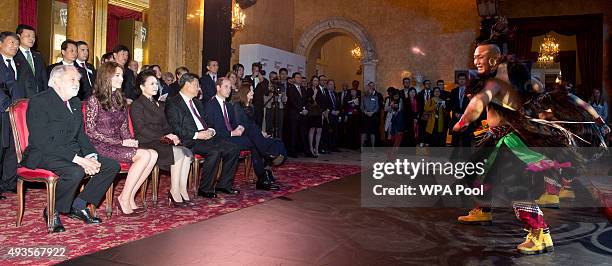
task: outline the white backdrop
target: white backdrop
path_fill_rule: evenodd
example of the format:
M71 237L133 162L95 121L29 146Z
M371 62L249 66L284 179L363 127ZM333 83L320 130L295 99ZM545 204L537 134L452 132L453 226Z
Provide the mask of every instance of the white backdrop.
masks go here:
M255 62L261 62L266 73L266 78L271 71L275 71L278 73L279 68L287 68L289 76L295 72L299 72L304 76L305 68L305 57L303 56L275 48L259 44L247 44L243 45L240 45L239 51L239 61L245 68L245 75L251 75L251 65Z

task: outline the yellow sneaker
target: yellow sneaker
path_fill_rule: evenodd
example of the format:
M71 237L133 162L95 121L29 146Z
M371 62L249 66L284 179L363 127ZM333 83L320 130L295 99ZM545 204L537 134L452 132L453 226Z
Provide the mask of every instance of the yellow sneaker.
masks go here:
M517 248L518 252L522 254L532 255L550 252L554 251L552 239L548 229L533 229L529 230L524 242L518 245Z
M477 225L491 225L492 223L492 217L491 212L483 212L481 208L475 208L471 210L470 210L468 215L458 217L458 222L462 224Z
M575 195L574 191L565 188L561 188L559 195L559 198L562 199L567 199L571 200L575 199Z
M558 209L560 208L559 197L558 195L554 195L546 193L544 193L536 200L535 201L540 207L549 208L554 208Z

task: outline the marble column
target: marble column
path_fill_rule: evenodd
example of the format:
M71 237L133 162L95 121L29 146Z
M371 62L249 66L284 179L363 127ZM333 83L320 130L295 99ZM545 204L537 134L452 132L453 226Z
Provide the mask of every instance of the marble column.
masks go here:
M363 60L363 88L366 88L368 83L372 82L376 83L377 79L376 80L376 75L378 60L374 59L369 59L371 60Z
M94 46L94 14L95 0L69 0L67 5L68 9L67 34L67 38L76 41L84 41L88 43L91 52Z
M2 10L2 15L0 15L0 31L15 31L17 24L18 24L19 0L0 0L0 10Z

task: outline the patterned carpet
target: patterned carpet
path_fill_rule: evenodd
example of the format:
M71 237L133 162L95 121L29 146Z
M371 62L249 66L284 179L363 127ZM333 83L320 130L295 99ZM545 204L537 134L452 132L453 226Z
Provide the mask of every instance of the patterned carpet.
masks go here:
M14 264L47 265L56 263L62 260L84 255L157 234L181 226L194 223L264 202L271 199L306 189L359 172L361 167L355 166L313 163L289 162L274 170L281 187L279 191L271 192L255 190L254 185L243 183L243 170L238 168L235 186L243 192L236 196L221 195L216 199L195 198L197 206L190 208L168 208L166 196L169 189L169 177L161 176L159 193L160 203L156 208L150 208L147 212L135 217L117 216L117 209L113 211L113 217L109 220L103 219L102 225L85 225L81 221L62 216L62 222L68 231L57 234L47 234L42 215L45 199L44 190L30 189L26 192L26 208L22 227L15 228L16 195L8 193L6 200L0 200L0 265ZM7 255L11 247L40 247L43 246L66 246L65 258L31 257L11 257ZM124 179L121 179L115 190L115 198L120 193ZM147 201L151 199L149 187ZM103 212L103 206L98 210Z

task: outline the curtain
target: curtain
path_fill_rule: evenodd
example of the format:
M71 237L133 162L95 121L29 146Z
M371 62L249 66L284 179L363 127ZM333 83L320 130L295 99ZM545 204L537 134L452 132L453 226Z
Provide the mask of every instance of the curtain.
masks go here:
M579 94L586 95L590 95L593 88L601 88L603 81L603 14L592 14L590 15L566 16L549 17L515 18L509 19L510 26L516 28L516 35L514 39L509 42L510 52L515 54L520 58L528 58L531 48L531 38L535 36L539 36L551 31L567 36L576 35L578 63L581 74L581 81L582 85L579 89Z
M127 19L131 19L141 21L142 19L142 13L117 6L108 4L107 27L107 39L106 48L107 52L111 51L118 43L118 25L120 20Z
M36 29L37 27L37 0L20 0L19 3L19 24L24 24L29 25Z
M560 51L559 55L560 67L563 79L563 80L573 82L571 83L576 84L576 52L574 51Z

